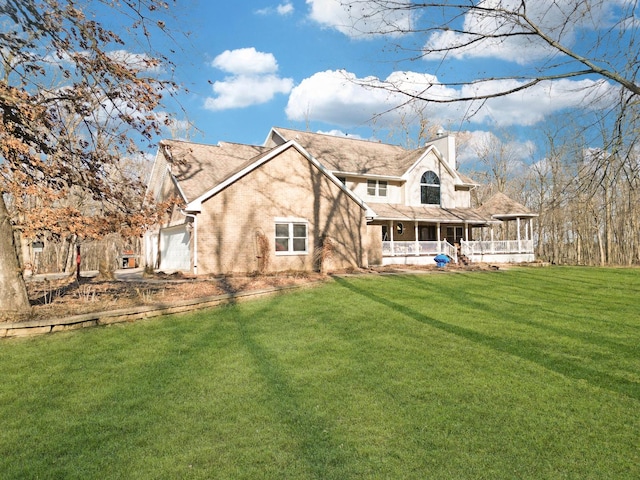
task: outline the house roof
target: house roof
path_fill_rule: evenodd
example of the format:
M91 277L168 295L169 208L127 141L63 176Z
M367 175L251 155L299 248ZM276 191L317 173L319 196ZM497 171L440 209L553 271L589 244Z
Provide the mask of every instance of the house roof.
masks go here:
M335 173L349 173L357 175L373 175L391 177L401 177L417 160L426 151L427 147L415 150L407 150L399 146L364 140L288 129L277 127L272 129L284 140L294 140L300 144L326 167Z
M217 145L208 145L176 140L162 140L159 147L164 151L165 156L171 164L171 172L178 182L187 202L194 200L216 185L257 160L261 156L268 152L270 148L225 142L221 142Z
M226 185L262 164L283 149L294 147L343 188L342 184L334 175L347 174L401 178L422 157L434 146L428 146L414 150L407 150L402 147L374 142L274 127L264 146L257 146L225 142L221 142L216 146L176 140L162 140L159 147L170 165L171 171L187 203L196 210L201 203ZM367 212L367 216L382 220L424 221L428 222L485 224L508 218L537 216L525 207L501 193L496 194L478 208L456 208L448 209L432 206L411 206L388 204L367 205L350 191L345 189ZM475 185L474 181L454 171L462 185Z
M523 205L507 196L503 192L498 192L491 197L479 207L476 209L480 214L497 219L503 219L521 217L537 217L538 215Z
M432 149L445 166L457 180L457 185L474 186L480 185L470 178L451 168L448 162L443 160L437 148L430 144L417 149L408 150L400 146L346 137L340 137L332 135L301 131L278 127L274 127L271 132L266 144L273 139L274 133L283 140L294 140L299 143L325 166L335 174L349 174L367 176L375 176L400 179L404 176Z
M409 206L393 204L377 204L370 206L376 215L375 220L417 221L441 223L459 223L464 222L473 224L484 225L491 222L491 220L478 213L476 209L468 208L444 208L437 206Z
M289 148L294 148L305 158L331 180L336 186L342 190L354 201L367 212L367 216L372 216L371 211L367 204L358 197L350 190L336 177L295 141L289 141L284 144L271 148L265 148L261 153L245 162L238 164L236 170L229 169L227 176L215 183L212 187L207 189L195 198L191 198L184 210L190 212L199 212L202 207L202 203L216 194L228 186L278 155Z

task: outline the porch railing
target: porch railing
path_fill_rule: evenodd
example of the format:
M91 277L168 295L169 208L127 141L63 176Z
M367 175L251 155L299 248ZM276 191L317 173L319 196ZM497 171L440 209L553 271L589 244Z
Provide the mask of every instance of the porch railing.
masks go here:
M534 249L533 240L517 240L495 241L469 241L461 240L461 253L467 256L487 254L502 254L525 253L533 253Z
M382 250L383 256L423 256L436 255L443 253L452 258L454 262L457 262L457 251L455 247L445 240L440 241L383 241Z

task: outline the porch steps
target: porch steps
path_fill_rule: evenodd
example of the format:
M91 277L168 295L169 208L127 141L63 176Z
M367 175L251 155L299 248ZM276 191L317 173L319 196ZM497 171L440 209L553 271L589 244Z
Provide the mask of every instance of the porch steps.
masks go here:
M461 265L467 266L471 264L471 261L466 255L458 253L458 263Z

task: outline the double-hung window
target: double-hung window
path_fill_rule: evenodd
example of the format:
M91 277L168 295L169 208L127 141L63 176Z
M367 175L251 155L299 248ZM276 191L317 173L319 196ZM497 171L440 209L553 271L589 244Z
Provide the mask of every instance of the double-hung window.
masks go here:
M308 224L306 220L300 219L276 219L275 224L275 246L276 254L281 255L287 255L304 254L308 253Z
M367 195L372 196L387 197L387 181L379 180L373 180L369 179L367 182Z

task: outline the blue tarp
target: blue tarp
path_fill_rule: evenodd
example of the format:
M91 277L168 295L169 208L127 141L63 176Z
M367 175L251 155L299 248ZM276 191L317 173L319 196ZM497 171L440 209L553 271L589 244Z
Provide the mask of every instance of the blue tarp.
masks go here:
M447 255L443 254L439 254L433 258L436 263L437 267L445 267L451 260Z

